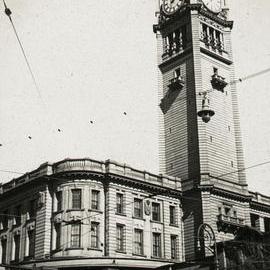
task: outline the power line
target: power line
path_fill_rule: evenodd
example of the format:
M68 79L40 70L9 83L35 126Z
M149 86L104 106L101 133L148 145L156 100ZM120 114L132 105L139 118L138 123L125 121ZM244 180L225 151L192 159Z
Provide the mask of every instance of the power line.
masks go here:
M5 13L8 17L10 21L15 34L20 47L24 57L26 63L33 81L37 92L39 97L45 107L45 104L42 98L42 96L39 90L39 88L33 72L31 66L29 62L26 54L21 41L18 34L12 19L11 16L12 12L11 11L7 6L5 0L3 0L3 2L5 9Z

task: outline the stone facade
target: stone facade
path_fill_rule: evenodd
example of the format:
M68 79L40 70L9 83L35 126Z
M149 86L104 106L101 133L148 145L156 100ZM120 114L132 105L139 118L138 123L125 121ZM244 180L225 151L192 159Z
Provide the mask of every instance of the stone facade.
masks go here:
M156 175L143 171L136 170L124 164L119 164L112 161L100 162L89 159L72 160L68 159L54 164L43 164L36 170L1 186L0 206L1 218L0 238L1 242L1 260L4 265L21 265L28 267L33 265L46 267L63 268L72 266L77 267L90 266L94 267L99 265L110 266L158 267L169 263L184 261L184 251L180 178Z

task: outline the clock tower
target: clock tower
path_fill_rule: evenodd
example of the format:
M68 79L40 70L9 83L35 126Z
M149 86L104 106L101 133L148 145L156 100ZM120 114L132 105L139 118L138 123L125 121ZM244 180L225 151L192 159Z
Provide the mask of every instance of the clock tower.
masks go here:
M185 241L186 260L192 260L208 252L198 250L197 230L201 223L206 223L213 227L218 241L232 237L233 232L229 231L224 233L219 225L219 218L226 216L234 216L236 221L249 223L248 204L248 194L244 166L234 70L231 41L232 21L228 20L228 9L225 0L158 0L158 23L154 25L158 46L158 71L160 107L160 113L159 117L160 131L159 143L160 149L160 172L182 179Z

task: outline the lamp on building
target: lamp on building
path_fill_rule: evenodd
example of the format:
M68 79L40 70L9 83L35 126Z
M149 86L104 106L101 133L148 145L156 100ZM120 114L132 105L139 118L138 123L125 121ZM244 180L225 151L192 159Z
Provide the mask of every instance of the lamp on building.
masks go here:
M202 118L203 122L208 123L210 121L211 117L215 115L215 113L214 111L210 109L210 102L208 97L208 93L206 91L199 94L202 95L203 95L202 104L202 109L198 112L198 116Z

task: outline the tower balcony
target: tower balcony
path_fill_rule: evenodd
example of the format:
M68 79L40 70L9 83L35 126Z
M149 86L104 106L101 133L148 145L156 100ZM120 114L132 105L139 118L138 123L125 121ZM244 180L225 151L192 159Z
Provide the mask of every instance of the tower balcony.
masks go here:
M225 87L226 87L228 83L225 80L225 78L217 74L213 74L215 75L212 75L212 78L211 83L213 88L215 89L223 92Z
M245 226L244 223L244 219L236 217L229 216L221 214L217 216L218 221L217 222L218 227L218 231L222 231L226 233L230 233L235 234L241 228Z
M182 77L183 76L180 76L176 77L170 80L170 84L168 85L170 89L175 90L177 90L182 89L185 83Z

